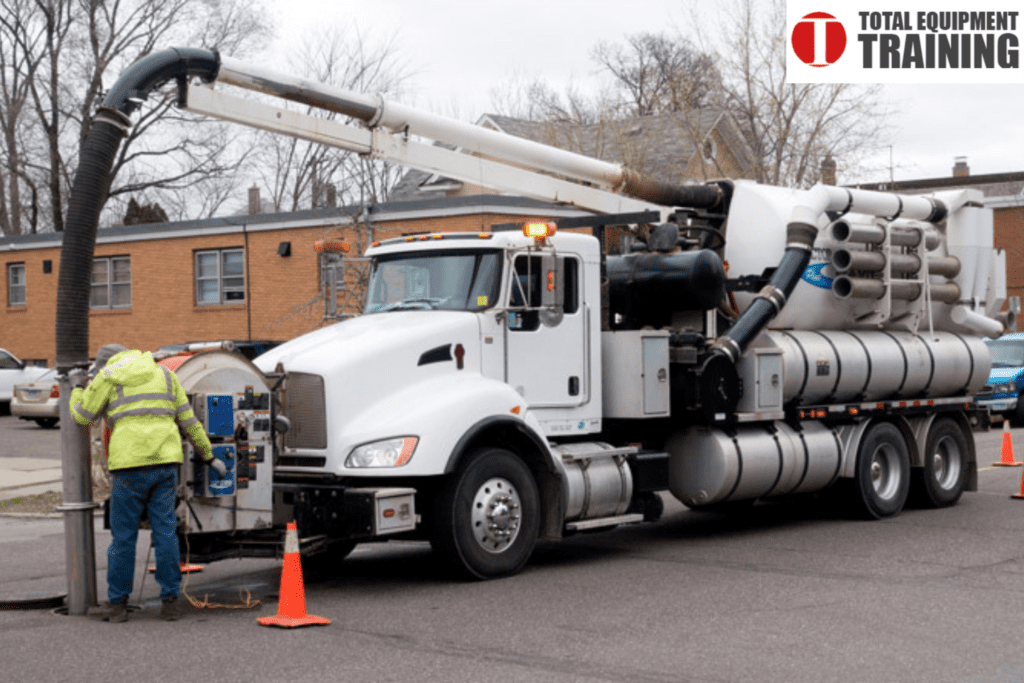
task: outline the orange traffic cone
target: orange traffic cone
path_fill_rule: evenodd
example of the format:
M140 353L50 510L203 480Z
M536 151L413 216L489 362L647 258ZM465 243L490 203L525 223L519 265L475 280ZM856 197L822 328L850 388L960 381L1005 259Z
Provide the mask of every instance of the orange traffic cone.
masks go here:
M1004 420L1003 438L1002 442L1001 461L992 463L993 466L1023 466L1024 462L1015 462L1014 458L1011 435L1008 420Z
M327 625L331 623L329 619L306 614L304 591L296 523L292 521L287 524L284 554L284 560L279 595L279 608L277 616L256 618L260 625L290 628L312 625Z

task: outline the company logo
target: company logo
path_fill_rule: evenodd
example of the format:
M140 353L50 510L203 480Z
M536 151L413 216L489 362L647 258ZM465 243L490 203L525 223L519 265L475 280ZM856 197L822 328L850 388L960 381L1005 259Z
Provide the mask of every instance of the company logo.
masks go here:
M847 35L843 24L832 15L824 12L812 12L807 14L795 25L791 34L791 43L795 54L804 63L814 67L825 67L836 62L844 53L847 43Z
M816 287L829 290L832 289L833 279L822 272L827 263L816 263L808 266L803 273L802 280Z
M1024 83L1024 66L1020 51L1024 45L1024 4L1019 0L956 0L857 0L851 3L825 3L820 0L786 0L787 16L785 33L781 36L786 53L786 82L794 83Z

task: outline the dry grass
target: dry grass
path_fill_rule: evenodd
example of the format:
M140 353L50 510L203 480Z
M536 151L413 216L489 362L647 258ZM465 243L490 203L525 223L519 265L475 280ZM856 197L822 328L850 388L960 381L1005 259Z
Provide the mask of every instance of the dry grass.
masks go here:
M9 500L0 501L0 513L39 514L37 515L56 513L55 507L63 503L63 495L61 491L52 491L44 493L23 496ZM93 483L93 500L99 504L109 496L109 484L104 480Z

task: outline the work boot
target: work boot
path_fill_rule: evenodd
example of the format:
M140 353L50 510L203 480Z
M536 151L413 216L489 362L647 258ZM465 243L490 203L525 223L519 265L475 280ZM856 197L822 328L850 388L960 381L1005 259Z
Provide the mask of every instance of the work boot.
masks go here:
M160 616L164 621L175 621L182 617L184 613L184 603L175 596L174 597L164 598L161 605Z
M113 623L126 622L128 618L127 602L112 603L108 603L104 605L90 607L87 611L87 616L103 621L108 621Z

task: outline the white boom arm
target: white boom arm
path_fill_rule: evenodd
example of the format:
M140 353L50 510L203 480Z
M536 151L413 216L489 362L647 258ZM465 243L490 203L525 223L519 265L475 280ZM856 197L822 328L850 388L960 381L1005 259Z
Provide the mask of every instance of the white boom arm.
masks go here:
M718 202L719 190L714 186L678 186L654 181L618 164L606 162L478 126L446 118L366 95L247 65L222 56L217 78L208 86L189 84L183 108L194 112L316 142L497 190L549 201L566 203L600 213L658 211L664 220L675 206L692 205L694 192L708 208ZM231 85L316 107L359 120L364 125L355 125L300 113L213 90L217 84ZM414 136L458 146L461 151L454 151L409 137Z

